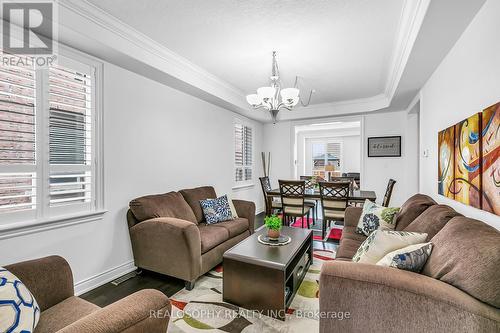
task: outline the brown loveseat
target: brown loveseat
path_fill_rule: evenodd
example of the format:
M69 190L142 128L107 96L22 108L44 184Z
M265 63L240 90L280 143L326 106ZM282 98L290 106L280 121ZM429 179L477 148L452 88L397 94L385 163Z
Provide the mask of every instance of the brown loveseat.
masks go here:
M204 224L204 218L200 200L217 197L213 187L207 186L163 194L140 197L131 201L127 217L135 263L138 267L185 280L187 290L192 289L197 278L222 262L222 256L225 251L250 235L254 231L255 209L255 203L239 200L232 200L239 218L211 225Z
M40 319L34 333L116 333L120 332L135 333L145 332L158 333L165 333L167 329L171 307L169 300L161 291L147 289L139 291L108 306L101 308L74 295L73 278L70 266L62 257L56 256L42 258L4 266L22 281L31 292L37 301L41 311ZM159 315L151 316L153 312Z
M448 206L438 204L426 195L415 195L404 204L396 217L396 230L428 233L427 240L433 243L431 255L420 274L394 268L351 262L356 250L366 237L354 232L361 213L361 208L350 208L346 210L344 231L338 248L336 260L323 265L320 277L320 312L327 313L350 312L349 318L341 320L324 315L320 320L320 332L500 332L500 231L480 221L464 217Z

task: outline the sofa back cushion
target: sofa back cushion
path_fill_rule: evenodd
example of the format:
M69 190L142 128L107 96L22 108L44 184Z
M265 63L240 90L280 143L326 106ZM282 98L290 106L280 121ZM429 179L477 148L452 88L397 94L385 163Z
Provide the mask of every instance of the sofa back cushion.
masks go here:
M436 203L433 199L426 195L420 194L416 194L407 200L401 207L398 213L395 218L396 225L395 230L402 231L422 213L428 208Z
M476 298L495 307L500 308L500 231L480 221L460 216L451 219L431 240L433 250L422 271L426 275L450 284Z
M460 214L450 207L445 205L433 205L427 209L421 214L403 230L412 232L427 233L427 242L433 237L447 224L450 219L457 216L462 216Z
M145 196L132 200L129 205L130 209L135 217L139 222L153 218L166 217L172 217L196 223L196 218L191 208L180 193L176 192L169 192L169 193Z
M185 200L191 208L195 216L198 223L203 221L204 219L203 211L200 202L201 200L210 199L217 199L216 193L213 187L209 186L200 187L191 189L185 189L180 191Z

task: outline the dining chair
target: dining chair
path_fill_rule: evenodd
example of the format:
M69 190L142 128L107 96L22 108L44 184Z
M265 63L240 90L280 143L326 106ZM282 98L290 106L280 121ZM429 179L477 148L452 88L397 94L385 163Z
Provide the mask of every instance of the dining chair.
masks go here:
M358 172L346 172L348 173L343 173L342 176L347 177L353 177L354 179L359 188L360 184L360 173Z
M349 197L351 182L347 181L339 182L320 182L320 195L323 212L322 239L325 239L325 235L327 226L330 222L344 221L345 211L349 203Z
M268 176L264 176L266 177L261 177L259 178L264 197L266 213L266 216L273 214L275 210L282 210L282 205L280 201L276 201L273 197L271 197L266 193L272 190L270 180Z
M352 192L354 189L355 178L350 176L340 176L338 177L331 177L330 182L349 182L350 184L350 188L348 189Z
M320 200L318 199L305 199L305 204L311 206L314 208L312 212L313 224L314 225L317 219L318 215L318 205ZM315 190L314 185L311 178L316 177L316 181L319 182L319 181L323 181L323 178L318 176L299 176L301 177L298 179L305 181L305 185L306 189L314 191Z
M279 184L282 204L283 218L284 223L290 226L290 222L295 222L297 217L302 218L302 227L304 227L304 217L307 217L306 223L308 228L310 228L309 221L310 212L312 208L311 206L305 204L305 181L287 180L279 180Z
M388 183L384 197L382 204L382 206L387 207L389 207L389 205L392 194L393 189L396 182L394 179L390 179Z

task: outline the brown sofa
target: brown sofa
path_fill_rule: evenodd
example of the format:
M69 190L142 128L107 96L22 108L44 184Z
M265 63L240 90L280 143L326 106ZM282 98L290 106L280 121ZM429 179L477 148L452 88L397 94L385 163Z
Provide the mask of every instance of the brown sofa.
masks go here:
M211 225L205 224L200 200L218 197L213 187L207 186L163 194L140 197L131 201L127 217L135 263L138 267L185 280L187 290L192 289L197 278L222 262L222 256L225 251L238 243L254 232L255 204L251 202L239 200L232 200L239 218Z
M361 213L361 208L347 208L344 229L337 252L336 260L324 264L320 276L320 312L328 314L320 318L320 332L500 332L500 231L480 221L464 217L448 206L438 204L429 197L420 194L412 197L404 204L396 217L396 230L428 233L427 240L433 243L431 255L420 274L394 268L351 262L357 248L367 238L354 231ZM349 312L349 318L338 319L334 314Z
M165 333L168 325L171 306L167 297L160 291L148 289L139 291L108 306L101 308L74 295L73 278L70 266L64 259L58 256L52 256L28 261L5 266L5 268L14 274L24 283L34 296L41 310L40 319L34 333L113 333L117 332L138 333L142 332ZM158 313L156 317L151 315L152 311Z

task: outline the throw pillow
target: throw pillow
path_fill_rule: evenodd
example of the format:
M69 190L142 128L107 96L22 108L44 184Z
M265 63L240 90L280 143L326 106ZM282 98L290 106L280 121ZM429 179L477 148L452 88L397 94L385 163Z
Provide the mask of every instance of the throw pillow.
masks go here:
M427 235L426 233L407 232L387 230L374 230L360 246L352 259L353 262L368 263L375 264L387 254L395 250L411 245L425 242Z
M215 199L211 199L201 200L200 202L205 218L207 224L212 224L225 221L232 220L233 217L228 199L226 195L220 197Z
M384 266L393 267L414 272L420 272L424 266L431 253L432 249L432 243L422 243L408 246L391 252L385 255L381 260L377 262L377 265Z
M0 301L5 306L0 306L0 332L33 332L40 318L40 309L34 297L22 282L13 274L0 266Z
M358 222L356 230L358 233L363 234L367 236L373 231L379 229L394 230L395 226L395 216L399 210L399 208L390 208L381 206L367 199L364 204L362 213Z
M233 219L239 218L239 217L235 208L232 198L228 195L226 193L226 196L228 200L232 215Z

